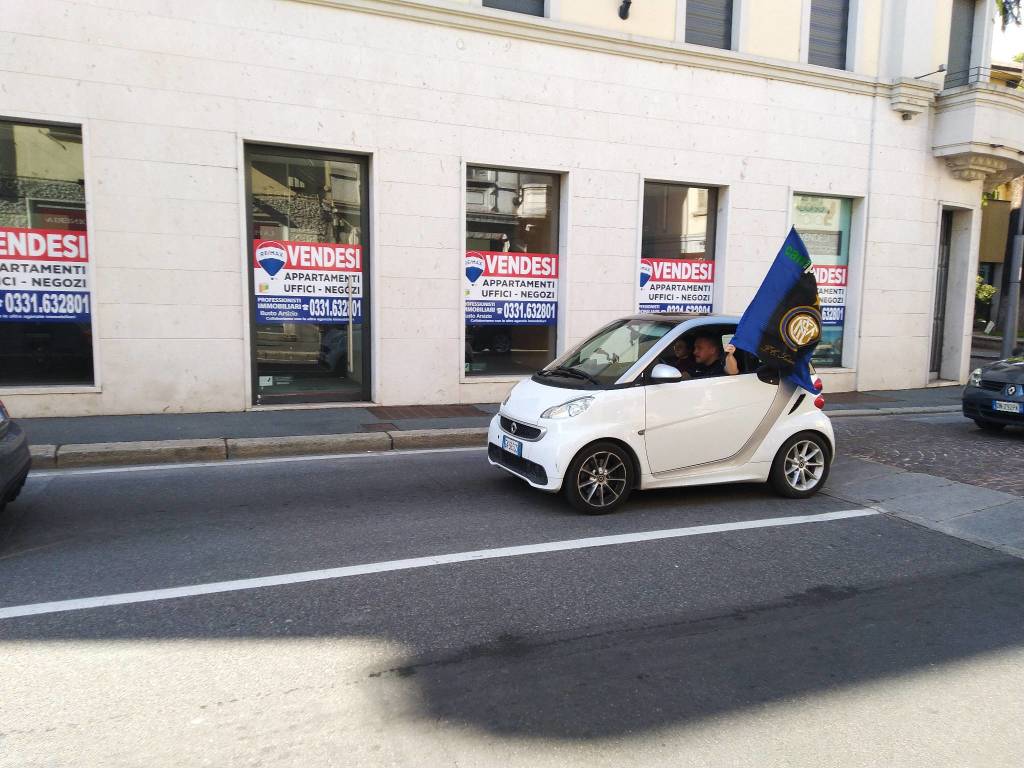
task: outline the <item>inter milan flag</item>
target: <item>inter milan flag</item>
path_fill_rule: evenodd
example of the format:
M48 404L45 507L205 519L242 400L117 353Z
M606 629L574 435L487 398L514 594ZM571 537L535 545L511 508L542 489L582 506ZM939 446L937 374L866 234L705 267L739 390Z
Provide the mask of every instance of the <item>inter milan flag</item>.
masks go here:
M782 376L811 392L816 392L810 373L810 360L821 334L821 313L816 281L809 256L802 240L794 227L790 232L753 300L742 316L732 343L738 348L756 355L764 365L778 370Z

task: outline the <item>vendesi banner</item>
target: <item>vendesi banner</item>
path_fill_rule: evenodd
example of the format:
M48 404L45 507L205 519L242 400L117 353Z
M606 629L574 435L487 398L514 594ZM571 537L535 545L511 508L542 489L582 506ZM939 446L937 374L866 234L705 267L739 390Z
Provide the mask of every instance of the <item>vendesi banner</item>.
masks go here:
M845 320L845 310L848 274L848 268L844 266L813 266L818 288L818 293L821 305L822 324L827 327L832 326L841 327Z
M0 227L0 321L21 322L91 322L91 300L88 271L89 256L87 234L83 231L54 230Z
M639 311L645 313L674 312L679 313L710 314L712 310L714 285L714 261L668 258L643 258L640 265L639 278L640 293Z
M353 322L362 322L363 278L361 245L262 240L254 240L254 287L256 302L256 321L260 323L347 323L351 315Z
M466 321L467 325L555 325L557 321L557 308L559 265L557 254L469 251L465 255L465 281L464 285Z

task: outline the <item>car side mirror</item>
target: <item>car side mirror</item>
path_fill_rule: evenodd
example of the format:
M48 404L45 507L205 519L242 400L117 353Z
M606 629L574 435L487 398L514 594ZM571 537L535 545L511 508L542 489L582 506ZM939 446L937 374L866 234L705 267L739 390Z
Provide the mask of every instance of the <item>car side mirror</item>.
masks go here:
M772 385L778 385L780 381L780 374L778 369L767 365L762 365L757 369L756 374L760 381Z
M656 364L651 372L650 377L652 381L663 382L682 381L682 374L676 367L663 363Z

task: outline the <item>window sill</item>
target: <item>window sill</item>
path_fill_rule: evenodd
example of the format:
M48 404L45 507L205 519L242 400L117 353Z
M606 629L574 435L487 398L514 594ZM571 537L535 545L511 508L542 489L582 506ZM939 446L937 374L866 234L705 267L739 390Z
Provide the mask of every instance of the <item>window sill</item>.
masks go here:
M524 374L520 375L512 374L511 375L479 376L468 377L464 376L460 379L460 384L502 384L515 383L530 378L531 374Z
M0 386L0 396L58 395L67 394L97 394L102 392L102 387L94 385L78 385L62 386L54 385L30 386Z

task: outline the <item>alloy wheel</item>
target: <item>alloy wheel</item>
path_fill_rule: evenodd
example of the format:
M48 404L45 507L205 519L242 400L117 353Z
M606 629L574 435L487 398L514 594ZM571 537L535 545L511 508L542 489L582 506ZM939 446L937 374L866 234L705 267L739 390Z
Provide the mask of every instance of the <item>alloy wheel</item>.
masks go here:
M825 470L825 457L821 448L816 442L809 440L800 440L791 446L784 459L784 474L788 483L794 490L802 492L815 488L822 478Z
M627 468L623 461L613 453L605 451L599 451L588 457L581 465L577 477L577 487L580 495L587 504L597 509L613 505L624 493L628 484Z

